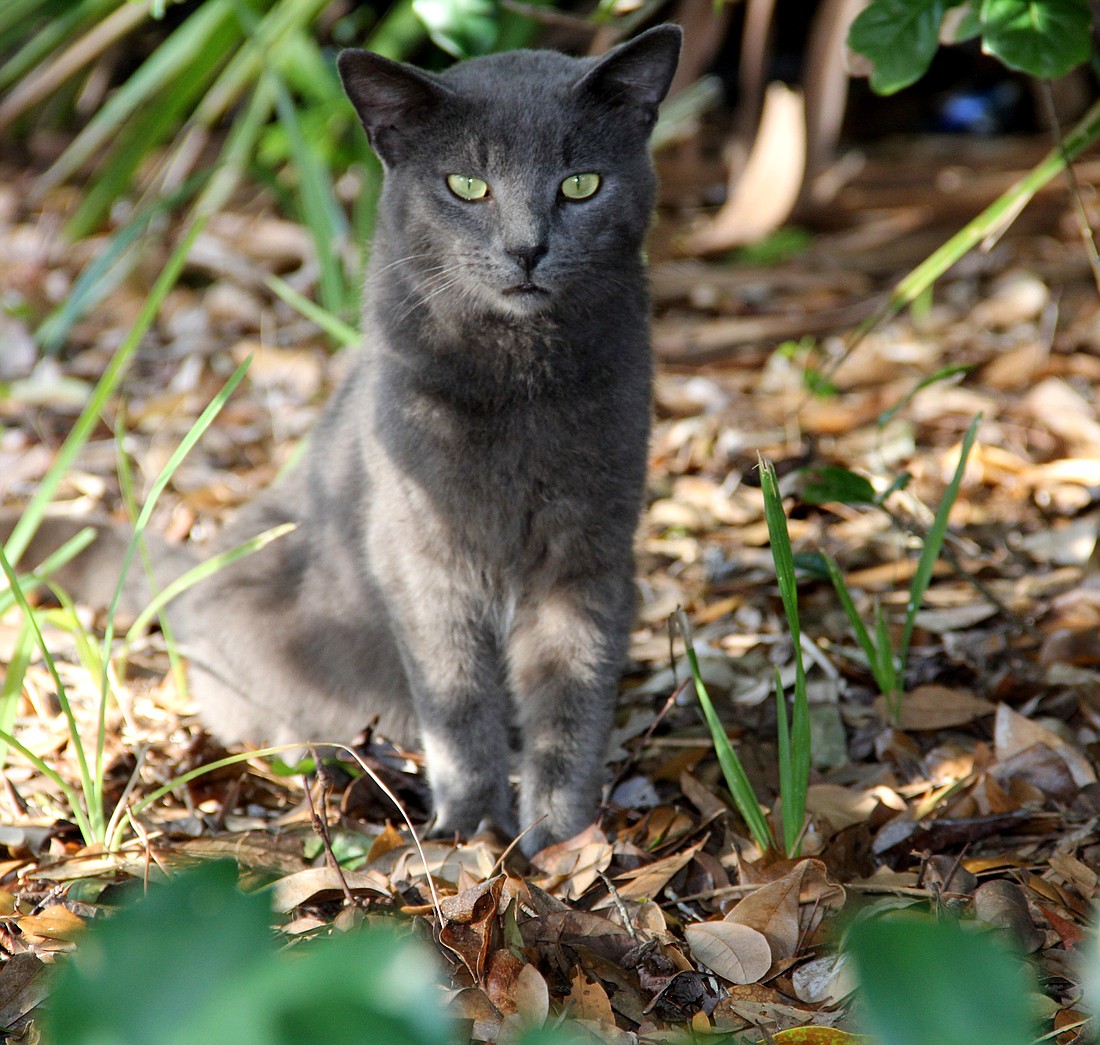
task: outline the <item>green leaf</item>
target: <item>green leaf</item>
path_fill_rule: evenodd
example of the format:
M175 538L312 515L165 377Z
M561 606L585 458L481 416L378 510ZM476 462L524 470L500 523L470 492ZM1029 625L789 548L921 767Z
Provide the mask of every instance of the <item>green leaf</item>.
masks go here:
M412 9L427 30L433 43L456 58L463 59L489 52L495 44L499 30L497 4L492 0L413 0Z
M1037 989L1024 960L1008 952L991 932L965 931L954 921L904 914L861 920L849 929L848 944L856 964L868 1030L881 1045L1027 1045L1040 1034L1030 1011L1029 999Z
M80 1045L95 1041L133 1043L163 1041L167 1030L191 1022L195 1007L225 983L239 978L244 970L273 953L275 944L268 927L268 905L262 897L245 897L234 889L238 872L229 861L210 864L151 892L138 904L97 925L82 940L78 950L63 968L50 1001L47 1038L56 1045Z
M998 58L1008 67L1042 78L1060 77L1087 60L1091 49L1091 15L1088 0L983 0L981 7L982 51Z
M817 551L802 551L793 555L793 563L797 572L816 580L827 580L829 576L824 555Z
M383 930L353 932L295 947L292 954L277 953L266 896L242 894L236 887L237 869L232 862L211 863L152 888L147 896L112 917L93 925L58 974L45 1019L45 1038L55 1045L141 1045L153 1041L166 1045L301 1045L319 1041L331 1045L356 1045L367 1041L398 1045L445 1045L453 1039L431 978L432 959L417 942Z
M805 470L807 475L813 477L802 489L801 494L804 501L810 504L820 505L832 502L846 504L876 504L876 494L873 486L867 479L843 467L827 465L817 468Z
M872 60L873 70L870 80L872 89L881 94L891 94L913 83L925 73L939 45L939 30L948 5L942 0L874 0L853 22L848 38L849 47Z
M981 0L970 0L961 18L954 27L954 31L950 38L944 40L945 43L960 44L980 36L981 30L980 10Z

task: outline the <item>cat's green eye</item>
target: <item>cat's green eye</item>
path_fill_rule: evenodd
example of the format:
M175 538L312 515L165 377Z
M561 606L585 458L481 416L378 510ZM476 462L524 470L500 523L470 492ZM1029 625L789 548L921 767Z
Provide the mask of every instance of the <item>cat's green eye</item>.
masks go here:
M561 185L561 192L567 198L573 200L583 200L592 197L600 186L601 179L599 174L592 172L571 175L564 180Z
M489 189L488 184L482 179L468 175L452 174L447 176L447 185L452 192L461 199L468 201L481 200L487 196Z

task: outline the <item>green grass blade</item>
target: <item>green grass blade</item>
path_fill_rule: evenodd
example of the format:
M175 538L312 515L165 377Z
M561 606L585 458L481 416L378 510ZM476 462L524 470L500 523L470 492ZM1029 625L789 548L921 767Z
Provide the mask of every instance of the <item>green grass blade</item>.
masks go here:
M880 414L875 425L880 429L884 428L900 411L906 407L919 392L935 384L951 380L970 373L974 368L971 364L954 364L943 367L922 379L913 387L896 403Z
M262 15L252 10L249 5L233 0L233 14L241 35L242 45L233 56L194 114L196 122L205 126L214 126L243 95L259 81L266 70L278 68L282 61L286 38L298 31L305 31L330 0L278 0Z
M97 736L96 767L97 779L102 777L102 763L105 746L105 718L108 690L108 678L111 649L114 637L114 620L135 555L143 543L143 535L159 498L184 459L208 428L245 375L251 362L250 357L241 364L185 435L155 480L134 525L132 534L119 568L119 578L107 613L107 625L103 641L102 668L100 679L100 712ZM147 559L146 567L152 568Z
M974 444L981 419L979 414L969 425L962 442L958 464L937 511L933 522L927 534L917 568L911 583L903 632L898 657L900 681L904 684L905 672L916 615L920 608L946 535L949 515L958 495L969 455Z
M67 723L77 759L83 793L87 808L83 808L74 791L67 785L63 786L85 841L90 844L103 840L101 829L104 825L103 810L95 805L91 799L100 792L94 784L71 704L53 658L39 626L37 618L20 587L13 566L0 548L0 567L23 615L23 619L28 622L55 686L57 699ZM27 757L31 752L9 735L0 738ZM31 756L40 772L48 769L41 759ZM55 782L62 782L58 775L51 771L46 774Z
M0 8L0 43L6 44L4 37L14 30L23 39L27 34L27 25L31 26L34 30L41 31L42 25L40 19L50 17L49 8L54 6L50 0L7 0ZM104 3L116 4L117 0L100 0Z
M73 326L126 278L143 255L142 238L161 217L173 211L184 201L192 196L211 175L208 170L190 177L172 193L161 196L138 208L129 220L110 236L91 262L82 270L61 305L45 319L36 332L36 336L46 353L56 352L68 338Z
M758 845L763 850L776 848L771 830L763 814L751 784L716 712L702 679L691 637L690 625L683 611L678 609L673 617L684 640L686 653L696 692L709 731L715 746L721 769L736 806Z
M121 836L125 826L123 820L128 816L137 817L147 808L175 790L202 776L230 766L241 764L255 758L262 758L302 748L300 743L273 746L231 755L195 768L172 779L128 808L120 804L114 811L107 834L107 846L110 851L116 851L121 843Z
M1100 138L1100 101L1094 103L1067 135L1060 147L1051 150L1041 162L991 204L980 214L895 285L885 305L861 324L853 334L848 350L882 322L896 315L923 293L967 253L983 242L1001 235L1039 190L1060 174L1087 148Z
M303 133L297 111L285 84L280 78L274 77L276 110L288 140L295 169L300 180L299 189L301 216L312 236L319 266L319 292L322 304L331 312L345 314L349 296L338 251L340 243L345 242L348 234L347 222L336 200L331 176L316 149L310 146Z
M781 802L784 812L784 844L786 855L793 855L803 828L811 758L809 716L797 597L797 583L792 550L776 474L773 464L761 457L759 466L766 519L778 585L794 648L795 670L794 705L792 721L788 728L785 705L779 722L781 751L786 744L788 754L786 773L781 775Z
M273 109L274 102L267 78L263 78L252 93L244 110L234 121L221 152L216 170L192 209L194 215L206 217L220 209L232 194L254 153L256 143Z
M240 364L223 387L190 428L154 481L149 494L135 523L132 535L120 567L120 575L108 613L109 620L104 649L109 651L112 634L112 622L122 595L126 578L146 528L160 496L183 461L209 427L246 374L251 362L250 357Z
M829 554L822 554L831 581L853 632L867 660L868 666L881 692L886 693L887 679L881 674L880 652L861 618L837 563Z
M25 675L29 667L35 644L33 631L26 617L22 618L0 691L0 732L11 735L17 717L19 701ZM0 768L6 767L8 755L8 744L0 742Z
M902 693L901 684L904 674L899 675L899 663L895 658L889 629L881 603L876 601L875 610L876 648L878 652L878 661L875 673L876 680L881 679L880 688L885 698L890 719L896 724L900 723Z
M200 220L194 223L182 239L152 288L137 319L97 384L88 403L82 411L11 535L5 550L12 563L17 562L25 550L58 486L99 421L101 414L119 382L132 356L153 322L165 298L180 276L190 249L204 223Z
M797 587L792 548L790 544L776 473L773 464L760 456L759 465L761 484L765 505L765 515L779 590L789 628L794 642L796 658L800 660L800 627L797 608Z
M82 837L90 846L102 841L93 830L88 818L81 805L79 793L67 781L37 755L18 740L13 734L0 730L0 739L5 745L14 749L40 773L48 778L62 793L69 807L68 811L76 822Z
M369 50L393 60L405 60L427 39L427 32L423 24L413 11L412 0L398 0L390 6L382 20L377 24L364 46Z
M795 855L792 850L796 843L801 826L801 819L796 826L788 822L786 800L788 792L793 788L795 771L792 753L792 742L786 698L779 668L775 667L775 689L777 724L776 730L782 818L783 840L783 852L788 857Z
M117 135L94 180L85 188L79 205L65 224L65 233L70 239L78 240L92 233L103 224L116 200L123 196L134 182L141 166L151 151L170 139L185 122L188 113L213 74L213 70L205 63L195 62L184 67L173 80L170 89L159 94L128 119ZM230 45L229 26L218 26L208 43L211 51L216 53L221 47Z
M31 591L48 580L51 573L75 557L95 540L95 530L89 527L80 531L36 566L33 572L19 576L18 581L24 593ZM15 604L15 596L9 588L0 593L0 617Z
M323 331L339 345L343 347L357 346L361 340L360 333L331 312L307 298L278 276L271 274L264 278L265 285L282 300Z
M53 187L64 181L105 148L139 108L149 103L159 92L171 90L174 81L189 65L210 66L213 55L207 49L217 29L226 22L230 12L227 0L204 0L164 41L124 83L67 148L40 180L41 187Z
M53 17L31 34L26 34L25 23L20 34L24 41L16 52L0 66L0 92L5 90L41 68L51 53L62 46L66 48L83 26L100 14L118 6L118 0L84 0L61 14ZM11 12L5 9L0 18L0 34L6 34L8 18L27 11L22 17L29 20L29 9L38 4L41 0L31 0L31 4L8 0L4 7L11 6ZM4 41L0 38L0 54L10 53Z
M806 822L806 806L812 754L811 727L806 681L804 673L796 679L790 730L790 767L785 777L781 778L781 805L783 812L785 850L787 857L797 857Z

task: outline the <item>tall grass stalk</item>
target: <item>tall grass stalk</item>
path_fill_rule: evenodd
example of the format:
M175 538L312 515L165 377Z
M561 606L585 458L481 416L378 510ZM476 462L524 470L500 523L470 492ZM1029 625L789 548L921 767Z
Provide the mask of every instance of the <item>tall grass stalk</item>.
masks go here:
M988 251L1007 230L1036 194L1058 175L1064 173L1080 155L1100 138L1100 100L1092 105L1058 145L1047 154L1044 159L898 282L893 288L884 304L853 331L840 358L833 362L831 369L835 370L841 363L869 333L913 303L965 255L978 246Z
M673 614L672 621L684 640L686 654L696 693L728 788L735 805L760 849L765 851L777 849L773 834L742 764L732 746L703 681L691 634L691 627L684 610L678 610Z
M971 421L962 440L958 463L926 535L916 569L908 590L906 614L899 643L895 649L881 605L876 602L873 637L862 619L840 569L834 559L826 553L823 557L828 574L854 634L868 662L868 666L877 685L886 700L888 712L893 721L899 722L910 648L917 618L945 541L950 513L956 501L981 420L980 414Z
M106 820L103 802L103 779L93 776L80 735L72 705L34 611L27 601L14 569L6 554L0 548L0 567L25 621L30 628L55 687L57 700L67 724L75 751L80 781L79 793L54 770L10 733L0 732L0 740L17 750L62 791L83 838L89 844L104 841Z
M797 585L791 544L774 466L761 456L759 465L766 520L779 590L793 644L796 669L792 710L788 719L786 698L778 670L776 676L777 733L780 779L780 802L782 811L784 851L789 856L795 856L804 827L811 754L811 731L797 599Z
M97 384L88 402L77 419L8 540L4 551L10 563L17 563L26 549L58 487L98 423L109 399L116 389L133 355L154 321L165 298L177 281L183 269L189 251L204 224L202 220L196 220L183 237L153 286L136 320Z

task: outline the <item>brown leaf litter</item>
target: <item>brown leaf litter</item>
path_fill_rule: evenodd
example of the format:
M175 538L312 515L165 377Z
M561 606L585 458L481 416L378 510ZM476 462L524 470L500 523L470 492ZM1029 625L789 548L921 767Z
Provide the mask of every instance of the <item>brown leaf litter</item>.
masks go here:
M852 350L844 338L895 281L1034 160L1033 145L969 148L923 139L872 151L802 250L770 265L676 259L654 243L655 342L660 355L648 514L638 544L641 603L612 759L614 784L598 825L526 863L494 837L413 847L395 812L365 784L355 784L338 807L317 791L344 874L336 875L310 826L300 782L257 760L191 781L145 812L117 855L82 846L54 783L9 752L0 807L0 1026L20 1025L47 993L45 970L111 902L113 887L228 853L240 863L245 884L267 883L288 939L346 930L374 911L428 924L450 972L449 1007L475 1041L506 1043L565 1012L604 1042L662 1042L677 1028L772 1033L777 1041L840 1041L852 981L832 950L838 918L870 906L928 905L959 911L1006 932L1042 969L1050 1028L1064 1045L1081 1039L1076 955L1086 937L1100 869L1098 574L1089 564L1100 519L1100 309L1063 186L1046 190L992 250L963 259L922 306L879 327ZM143 347L117 403L140 484L148 483L239 359L255 356L250 376L176 477L153 525L174 539L203 533L271 479L289 457L342 368L319 333L265 291L264 275L277 270L309 291L310 239L261 201L217 217ZM830 586L805 574L799 589L816 753L801 860L760 853L731 807L678 660L670 666L667 616L679 605L692 617L704 676L760 795L772 802L777 785L771 677L793 681L793 654L772 571L756 469L758 451L777 462L796 552L828 551L841 565L865 622L880 605L896 640L919 545L958 459L961 435L978 412L984 418L951 519L951 535L918 620L900 721L891 724ZM137 311L169 244L150 243L148 261L75 329L61 357L4 349L0 406L0 501L25 502ZM108 717L107 784L113 802L136 775L129 801L222 753L200 730L154 635L136 650ZM0 282L18 301L4 316L3 344L33 348L24 314L43 316L103 241L66 245L55 232L66 193L28 205L21 171L0 178ZM29 668L14 727L22 742L72 783L75 753L44 666ZM113 432L101 425L58 495L73 511L118 508ZM906 471L912 479L879 506L804 503L802 467L851 468L881 490ZM59 626L48 632L85 737L94 734L99 688ZM424 808L417 757L376 742L370 753L410 808ZM19 615L0 618L0 664L13 658ZM1091 210L1100 167L1088 160L1078 171ZM946 365L964 367L953 379L917 386Z

